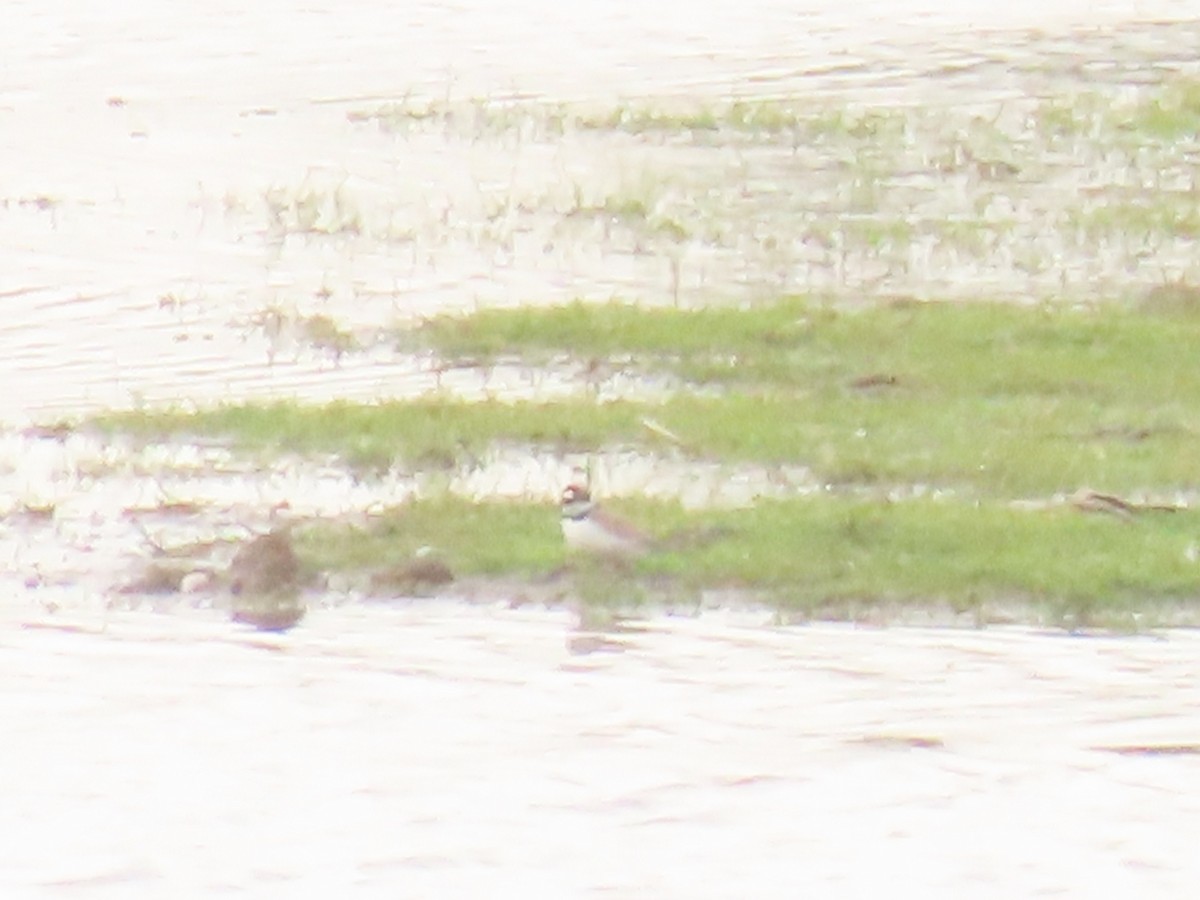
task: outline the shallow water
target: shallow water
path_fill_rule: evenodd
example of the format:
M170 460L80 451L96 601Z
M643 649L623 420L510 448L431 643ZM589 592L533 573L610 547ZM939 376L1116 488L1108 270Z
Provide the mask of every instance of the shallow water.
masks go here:
M754 610L657 617L608 634L581 632L570 611L448 600L374 605L330 592L289 635L263 637L189 601L142 604L113 590L158 544L243 538L283 499L300 515L351 515L401 500L415 485L398 474L364 484L335 467L284 460L262 471L219 448L129 448L9 433L0 442L7 512L0 535L1 890L5 897L274 895L283 892L432 897L477 895L690 897L921 894L928 896L1191 896L1200 875L1188 827L1197 817L1197 636L1082 638L1029 631L777 626ZM163 16L150 7L10 3L0 35L0 383L0 422L19 423L107 406L268 396L391 398L433 390L537 396L580 389L572 373L438 372L427 361L393 351L384 329L442 309L632 294L654 303L740 297L799 284L861 293L872 277L894 291L927 276L992 289L1118 276L1136 284L1192 272L1190 244L1154 246L1154 264L1123 268L1141 250L1121 245L1091 253L1042 234L1038 251L1069 262L1032 271L949 257L922 243L902 254L779 257L752 227L756 216L792 216L769 189L791 157L775 148L673 147L616 135L601 141L461 132L448 124L402 136L347 117L407 98L524 98L591 103L641 97L821 96L1019 110L1024 98L1104 87L1120 94L1197 67L1198 2L1086 3L754 3L728 7L618 2L572 10L540 0L494 3L192 4ZM745 166L768 187L738 200L747 231L686 246L672 287L672 247L569 210L575 192L592 205L623 196L671 165L698 174L657 196L665 215ZM508 457L504 450L458 480L464 493L544 492L570 460ZM306 337L296 321L319 313L351 328L367 349L340 355ZM1042 172L1065 194L1128 165L1119 159L1082 172L1070 161ZM720 489L760 491L759 473L687 472L706 500ZM601 460L602 478L678 479L616 455ZM159 510L174 500L199 504L195 518ZM614 395L648 388L616 378L603 387Z
M608 650L581 656L569 651L578 638L564 612L428 601L404 606L355 606L319 611L286 637L264 637L194 616L112 613L46 628L7 608L1 646L5 847L0 852L0 884L6 896L261 895L297 890L377 896L447 897L487 893L541 897L725 897L734 891L775 898L810 892L848 897L917 892L925 896L1190 896L1200 872L1187 825L1199 814L1197 638L1075 638L1004 629L982 632L825 626L776 628L751 613L658 619L609 638Z
M0 41L0 293L6 314L0 336L0 420L16 421L100 407L279 395L311 398L409 396L445 385L425 361L394 351L385 329L430 313L492 305L628 296L647 302L703 303L794 290L830 291L850 297L918 293L1032 297L1197 275L1189 243L1158 235L1083 241L1065 223L1127 198L1128 180L1177 170L1189 190L1187 145L1156 155L1093 159L1084 146L1051 147L1011 184L979 183L965 172L927 178L944 135L912 132L881 165L885 220L916 230L909 240L879 244L872 222L853 212L855 143L795 147L719 134L710 144L617 133L543 134L536 113L499 132L469 123L488 105L516 99L610 105L641 98L797 97L813 101L959 108L966 149L985 153L988 121L1024 147L1028 103L1097 89L1116 99L1199 66L1190 50L1200 38L1200 5L1194 2L988 4L902 0L861 5L765 0L727 9L617 3L567 11L545 1L387 4L366 0L332 7L204 2L162 16L139 4L99 12L83 2L11 5ZM353 118L407 102L450 104L457 118L396 132ZM350 330L364 349L340 355L305 330L314 315ZM475 396L487 389L537 396L562 385L467 379L450 387ZM960 246L937 229L983 208L978 246ZM649 218L627 222L599 211L646 203Z

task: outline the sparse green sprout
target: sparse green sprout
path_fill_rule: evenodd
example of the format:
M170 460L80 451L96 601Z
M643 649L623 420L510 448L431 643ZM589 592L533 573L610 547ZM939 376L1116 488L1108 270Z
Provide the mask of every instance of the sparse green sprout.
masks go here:
M336 322L328 315L314 315L300 320L299 325L302 338L315 349L329 352L338 360L345 353L360 349L360 345L353 333L338 326Z

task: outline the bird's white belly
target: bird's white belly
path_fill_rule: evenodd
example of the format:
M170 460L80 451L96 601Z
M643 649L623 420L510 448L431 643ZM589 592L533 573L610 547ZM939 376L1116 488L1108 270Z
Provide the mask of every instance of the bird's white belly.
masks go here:
M566 545L569 549L597 553L622 554L638 553L642 549L639 543L625 536L609 530L598 524L590 518L578 519L562 518L562 531Z

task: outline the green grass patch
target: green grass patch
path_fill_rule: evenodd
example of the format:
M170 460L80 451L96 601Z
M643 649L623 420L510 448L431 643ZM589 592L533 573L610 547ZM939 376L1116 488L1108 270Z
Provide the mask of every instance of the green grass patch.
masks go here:
M534 364L567 354L579 359L630 357L647 369L668 370L695 381L771 389L816 387L875 372L900 370L929 383L953 382L957 393L1101 393L1145 395L1200 382L1173 366L1154 365L1157 354L1185 352L1200 335L1200 325L1172 315L1169 307L1138 309L1112 304L1086 308L1024 307L1001 303L895 303L849 312L804 297L766 304L694 310L644 309L628 304L573 304L545 309L489 310L467 317L439 317L400 337L401 346L432 348L448 359L522 359Z
M366 526L338 524L314 525L299 532L297 545L309 566L326 571L372 572L405 565L426 552L446 561L456 575L526 575L549 572L563 564L564 553L559 536L557 511L542 505L497 502L475 503L448 495L398 506Z
M1113 491L1190 488L1200 482L1200 462L1189 451L1200 416L1200 369L1177 365L1200 342L1200 320L1190 314L1192 293L1180 286L1151 294L1140 304L1071 308L998 304L897 304L849 312L798 298L749 308L643 310L620 304L484 312L466 319L436 318L406 339L435 349L448 358L521 359L537 366L552 358L608 359L633 370L670 372L685 380L721 388L719 396L682 394L646 414L670 428L695 457L805 464L832 483L924 482L1002 496L1072 490L1082 485Z
M1193 139L1200 129L1200 79L1183 77L1178 77L1169 81L1139 103L1129 115L1118 120L1119 127L1166 140L1174 140L1184 137Z
M333 454L357 468L385 469L395 463L434 469L449 468L485 451L495 441L514 441L565 450L586 450L623 437L631 441L646 431L640 423L642 411L636 404L615 403L598 406L586 403L533 404L432 399L364 405L344 401L315 406L290 401L232 405L197 411L174 409L107 413L92 420L92 424L108 432L126 434L146 441L213 436L226 438L239 448L275 453L288 452L304 455Z
M1002 505L923 500L894 503L818 498L762 503L752 510L721 513L712 518L735 536L693 554L684 553L660 563L701 584L727 582L771 587L801 605L857 598L882 598L909 602L935 599L956 603L1036 598L1079 605L1111 601L1128 602L1151 596L1176 598L1196 593L1200 575L1185 553L1199 525L1195 514L1149 514L1133 523L1058 506L1033 512Z
M482 313L466 319L435 319L408 340L432 346L449 358L512 358L537 366L554 357L600 358L633 370L667 372L710 388L701 394L685 388L663 403L598 403L587 396L543 404L439 399L366 405L251 404L189 413L176 411L119 413L100 418L102 427L158 439L184 434L225 435L241 446L271 451L336 454L354 466L438 468L467 464L497 441L582 452L618 445L663 450L665 437L643 423L650 418L679 438L679 450L695 459L807 466L821 481L836 485L933 485L977 496L1011 498L1077 490L1175 492L1200 486L1200 458L1193 450L1200 413L1200 369L1182 364L1200 341L1200 322L1187 287L1150 294L1139 304L1078 309L981 304L898 304L847 312L797 299L745 309L647 310L616 304Z
M492 359L517 356L534 362L567 353L583 359L627 354L691 360L709 359L768 342L785 343L804 330L810 316L831 316L805 300L788 301L751 308L715 308L693 311L650 309L623 303L597 304L574 303L558 307L485 310L466 318L447 316L430 319L417 331L400 333L401 347L430 347L448 358L465 357Z
M300 551L320 569L354 572L404 564L422 547L432 547L457 575L548 575L565 569L595 601L660 595L672 599L686 598L707 587L735 588L771 598L785 608L813 613L882 601L903 606L945 605L962 611L995 605L1015 609L1031 607L1070 614L1082 621L1105 621L1130 608L1193 602L1200 590L1200 572L1190 558L1200 518L1193 512L1146 513L1132 521L1080 512L1067 506L1025 511L1005 505L926 500L895 503L819 497L761 503L752 509L687 513L673 503L627 503L615 505L662 540L667 549L649 555L627 570L594 566L563 553L555 508L547 504L475 503L449 498L415 502L396 509L366 528L332 524L312 526L301 536Z

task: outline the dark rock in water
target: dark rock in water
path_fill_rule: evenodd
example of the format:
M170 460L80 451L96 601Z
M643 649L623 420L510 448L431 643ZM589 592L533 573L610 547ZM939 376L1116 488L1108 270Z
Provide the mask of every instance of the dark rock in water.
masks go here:
M229 570L231 591L236 596L298 590L300 578L300 564L293 547L289 528L282 527L255 538L239 549L232 562Z
M191 571L190 567L174 566L157 563L151 563L138 577L117 589L120 594L172 594L180 592L183 580Z
M239 549L230 566L231 615L232 621L250 624L263 631L282 631L292 627L302 619L307 609L300 597L301 567L293 546L289 528L285 526L255 538Z

